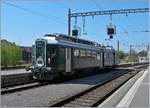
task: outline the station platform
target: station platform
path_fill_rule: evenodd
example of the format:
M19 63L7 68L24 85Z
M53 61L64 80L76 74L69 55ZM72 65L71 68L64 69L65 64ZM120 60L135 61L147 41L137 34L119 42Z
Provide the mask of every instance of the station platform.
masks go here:
M11 70L5 70L1 71L1 87L14 86L14 85L23 84L30 82L34 81L33 80L31 71L27 71L24 69L13 69Z
M149 71L150 73L149 69L145 69L147 70L144 70L140 72L134 77L128 81L114 93L101 104L97 107L109 107L126 108L134 108L132 107L138 108L136 107L144 108L148 108L150 107L149 100L149 74L150 76Z
M148 71L146 75L145 73L145 76L138 89L137 90L137 91L134 96L130 104L129 103L129 107L148 107L149 108L149 73Z
M18 69L6 70L2 70L1 72L1 76L6 75L18 74L27 73L31 73L31 71L26 71L24 67L23 69Z

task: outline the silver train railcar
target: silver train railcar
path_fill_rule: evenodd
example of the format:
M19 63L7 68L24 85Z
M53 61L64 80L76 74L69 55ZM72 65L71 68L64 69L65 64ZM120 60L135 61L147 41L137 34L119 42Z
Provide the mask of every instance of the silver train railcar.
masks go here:
M45 36L36 40L32 48L32 65L29 69L32 71L34 80L35 79L42 80L51 80L55 78L56 76L60 76L73 75L73 74L83 70L101 69L107 67L113 67L117 65L118 63L118 59L117 52L112 48L110 48L104 47L99 44L95 42L68 36L61 34L46 34Z

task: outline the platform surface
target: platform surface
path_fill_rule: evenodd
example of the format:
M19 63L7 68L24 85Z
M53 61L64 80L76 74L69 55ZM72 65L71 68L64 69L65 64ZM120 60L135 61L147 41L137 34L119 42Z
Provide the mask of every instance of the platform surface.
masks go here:
M134 96L134 97L131 102L129 106L130 107L144 107L149 108L150 107L149 104L149 70L147 74L145 77L140 85L140 86Z
M13 69L11 70L3 70L1 71L1 75L5 75L18 74L27 73L31 73L31 71L27 71L24 69Z

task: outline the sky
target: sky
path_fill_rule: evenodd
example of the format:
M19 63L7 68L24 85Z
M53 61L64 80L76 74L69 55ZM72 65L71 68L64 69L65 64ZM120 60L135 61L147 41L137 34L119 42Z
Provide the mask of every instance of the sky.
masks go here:
M124 9L137 8L148 8L148 0L4 0L1 4L1 38L6 39L11 42L14 42L19 45L26 46L31 46L37 38L39 38L46 34L59 33L68 34L68 26L67 22L68 14L68 10L70 7L72 13L80 12L108 10ZM81 34L79 38L95 41L101 44L107 45L111 45L115 48L117 48L117 42L119 39L120 45L120 50L127 52L129 51L129 46L132 45L136 46L139 45L144 47L133 47L136 51L140 51L147 48L144 46L147 45L149 40L148 36L148 32L140 32L143 31L148 30L148 13L137 13L135 14L118 14L112 16L112 21L110 20L110 16L108 15L103 16L85 17L85 32L88 34L86 35L83 34L83 17L77 18L77 27L81 28ZM109 38L106 32L106 27L111 21L116 27L116 34L112 40L106 40ZM71 22L71 27L73 30L75 20L72 17Z

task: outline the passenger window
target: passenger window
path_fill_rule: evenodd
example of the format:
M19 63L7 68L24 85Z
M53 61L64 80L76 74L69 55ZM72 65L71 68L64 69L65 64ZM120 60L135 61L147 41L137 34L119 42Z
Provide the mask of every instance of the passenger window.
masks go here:
M85 56L85 51L84 50L80 50L80 55L81 57Z
M91 51L87 51L87 57L90 57L91 55Z
M97 59L100 60L100 53L97 53Z
M79 50L75 49L74 50L74 56L79 56Z
M92 51L92 57L95 58L96 58L96 52L94 51Z

